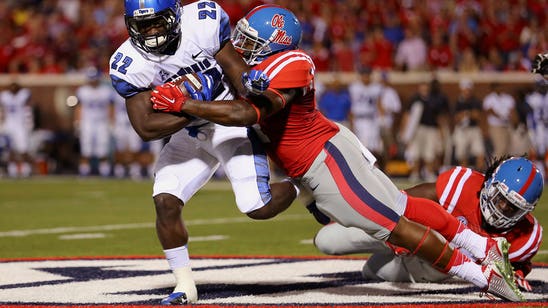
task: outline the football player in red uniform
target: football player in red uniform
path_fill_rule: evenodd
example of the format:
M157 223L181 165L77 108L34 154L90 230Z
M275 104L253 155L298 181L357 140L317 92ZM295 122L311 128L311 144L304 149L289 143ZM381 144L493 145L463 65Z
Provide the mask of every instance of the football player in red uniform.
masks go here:
M375 166L375 158L348 129L325 118L317 108L314 93L314 63L308 55L298 48L301 36L301 26L294 14L281 6L267 4L254 8L238 22L232 37L233 45L243 56L247 63L264 72L270 81L270 86L261 94L248 96L239 100L206 102L193 99L191 95L174 86L164 85L156 87L152 94L151 101L154 109L164 112L181 112L224 125L253 127L249 131L260 139L271 159L291 177L298 180L311 191L318 208L332 219L346 227L358 227L375 238L407 249L432 264L443 272L466 279L487 292L512 301L522 301L523 296L512 278L513 273L506 254L507 240L489 241L466 228L443 209L437 213L438 219L434 228L424 227L425 222L430 224L432 213L439 208L432 200L412 197L399 190L391 180ZM452 248L446 239L452 235L451 241L474 252L473 260L457 249ZM414 209L410 215L403 217L410 209Z
M528 291L533 290L524 277L532 270L531 261L539 249L542 239L542 227L531 213L543 191L543 183L540 172L530 160L522 157L504 157L494 161L484 174L465 167L455 167L440 174L436 182L419 184L406 190L409 195L427 198L437 202L449 213L465 224L476 233L490 237L505 237L510 244L509 257L515 272L516 281L521 288ZM336 255L358 253L374 253L363 267L364 278L391 281L439 281L447 278L419 259L408 255L400 249L392 249L384 243L374 239L358 228L346 228L333 222L323 227L315 237L315 245L324 253Z

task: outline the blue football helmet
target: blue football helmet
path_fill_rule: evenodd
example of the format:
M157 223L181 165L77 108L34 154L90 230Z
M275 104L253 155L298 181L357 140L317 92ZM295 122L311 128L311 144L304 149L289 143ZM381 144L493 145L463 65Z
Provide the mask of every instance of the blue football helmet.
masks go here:
M179 0L125 0L125 22L132 44L146 52L160 54L174 41L180 38L180 26L181 12ZM148 32L154 28L155 31Z
M301 39L302 32L300 23L294 14L290 11L282 7L270 4L266 4L257 7L251 10L246 16L239 20L232 34L231 40L237 51L241 53L245 61L250 65L254 65L260 63L268 56L283 51L297 49Z
M491 178L487 179L481 192L480 197L480 207L482 215L486 223L492 227L499 230L504 230L512 227L526 215L534 209L542 193L544 185L543 177L537 167L528 159L521 157L512 157L502 162L494 171Z

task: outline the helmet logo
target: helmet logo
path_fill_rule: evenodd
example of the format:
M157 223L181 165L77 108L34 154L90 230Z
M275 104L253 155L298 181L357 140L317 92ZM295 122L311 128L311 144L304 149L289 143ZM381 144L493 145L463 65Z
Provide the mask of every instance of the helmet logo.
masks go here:
M275 43L283 45L291 45L292 41L292 37L287 35L286 31L282 29L285 27L285 23L284 16L280 14L276 14L272 17L271 21L271 25L275 28L276 28L275 32L275 36L273 37L272 42Z
M144 16L152 14L156 13L155 12L154 8L139 8L141 9L134 10L133 14L135 17Z

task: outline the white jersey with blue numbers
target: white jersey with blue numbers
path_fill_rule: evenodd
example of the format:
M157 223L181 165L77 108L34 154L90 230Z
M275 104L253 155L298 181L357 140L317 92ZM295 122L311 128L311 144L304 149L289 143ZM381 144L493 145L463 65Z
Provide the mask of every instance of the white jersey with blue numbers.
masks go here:
M29 89L24 88L15 93L7 90L0 92L0 108L2 108L4 116L3 121L3 126L11 128L11 127L16 128L24 127L28 121L28 104L30 99L31 93Z
M83 123L89 123L93 125L99 125L103 124L108 125L109 119L109 108L113 103L112 88L106 84L99 84L98 86L88 85L83 85L76 90L76 95L78 99L78 103L81 107L81 117L80 121Z
M9 141L9 149L18 153L27 153L30 145L30 133L32 129L32 112L29 103L31 93L29 89L24 88L15 93L8 90L0 92L0 137L4 134L6 135Z
M213 76L216 84L213 94L215 100L228 100L234 98L227 83L223 79L222 70L214 58L216 54L230 38L230 26L228 16L220 6L213 2L203 1L186 5L182 8L181 23L181 35L178 48L173 55L157 55L145 52L132 45L130 39L126 40L114 53L110 60L110 75L114 87L121 96L128 98L140 92L146 91L186 74L196 72L203 72ZM191 125L201 124L195 120Z
M220 166L231 183L238 208L242 213L248 213L264 206L271 198L268 181L270 177L268 161L263 149L250 141L247 127L230 127L212 123L201 119L195 119L183 129L171 135L169 141L164 145L155 162L154 173L153 197L162 194L171 194L185 203L202 187L207 183ZM222 69L214 57L230 39L230 23L227 13L214 1L199 1L183 6L180 20L181 34L177 48L172 55L158 55L147 53L132 44L128 38L113 54L110 61L110 74L113 86L121 96L127 99L141 92L148 91L157 86L189 73L202 72L213 76L216 84L213 90L213 100L229 100L234 98L231 88L225 80Z

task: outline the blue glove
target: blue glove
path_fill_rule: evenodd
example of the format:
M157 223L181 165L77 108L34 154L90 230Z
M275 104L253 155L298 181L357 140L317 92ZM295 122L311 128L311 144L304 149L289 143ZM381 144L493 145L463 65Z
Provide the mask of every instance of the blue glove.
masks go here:
M199 91L190 85L188 81L184 81L183 84L188 93L192 99L196 100L207 101L211 101L213 93L214 83L213 76L199 72L195 74L200 78L200 80L202 87Z
M262 94L270 85L270 80L268 76L264 72L260 70L250 70L249 73L245 71L242 75L242 83L248 92L258 95Z

